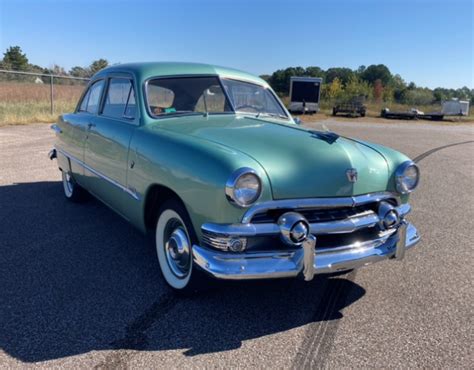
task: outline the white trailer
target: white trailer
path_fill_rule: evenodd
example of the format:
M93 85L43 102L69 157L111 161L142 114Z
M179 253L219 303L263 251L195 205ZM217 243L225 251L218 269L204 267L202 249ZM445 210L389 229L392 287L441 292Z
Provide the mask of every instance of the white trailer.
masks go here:
M443 102L442 105L442 111L441 113L445 116L453 116L457 115L461 116L465 116L469 115L469 101L463 101L455 99L451 99L453 100L448 100Z
M292 113L299 113L303 114L308 113L316 113L319 111L320 93L322 82L322 78L308 77L290 77L290 102L289 111Z

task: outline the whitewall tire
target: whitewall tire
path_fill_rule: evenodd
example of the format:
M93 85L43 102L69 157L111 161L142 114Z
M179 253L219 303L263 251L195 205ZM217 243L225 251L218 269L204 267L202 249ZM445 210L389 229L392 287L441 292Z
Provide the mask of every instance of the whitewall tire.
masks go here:
M76 183L70 172L62 171L62 183L65 197L69 200L75 202L80 202L84 201L86 197L86 193L84 189Z
M193 242L196 240L189 217L183 205L174 199L166 202L160 209L155 229L155 245L159 264L161 272L167 284L177 292L190 293L202 289L203 278L202 272L193 267L192 248Z

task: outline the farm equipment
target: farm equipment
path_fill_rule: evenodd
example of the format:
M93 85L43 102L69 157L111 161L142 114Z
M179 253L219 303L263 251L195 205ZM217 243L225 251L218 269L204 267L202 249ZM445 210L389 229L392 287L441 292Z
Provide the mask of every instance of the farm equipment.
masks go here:
M367 108L364 104L364 97L359 97L347 102L341 102L336 104L333 108L332 116L336 116L339 113L343 113L349 115L360 115L361 117L365 117Z
M319 112L320 90L322 83L322 78L308 77L290 77L290 102L289 111L292 113L306 114L307 113L311 114Z

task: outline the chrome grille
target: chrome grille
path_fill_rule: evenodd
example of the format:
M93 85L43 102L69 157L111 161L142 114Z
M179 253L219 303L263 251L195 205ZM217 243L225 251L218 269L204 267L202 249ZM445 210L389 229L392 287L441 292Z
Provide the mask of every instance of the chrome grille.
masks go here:
M309 223L326 222L342 220L366 214L369 212L376 212L378 203L374 202L375 203L370 203L353 207L348 207L324 209L285 209L271 210L257 214L252 219L252 223L275 223L282 214L289 211L297 212L303 215Z
M230 237L228 237L218 234L216 234L208 232L203 232L202 237L202 242L208 246L223 250L227 250L227 246L230 239Z

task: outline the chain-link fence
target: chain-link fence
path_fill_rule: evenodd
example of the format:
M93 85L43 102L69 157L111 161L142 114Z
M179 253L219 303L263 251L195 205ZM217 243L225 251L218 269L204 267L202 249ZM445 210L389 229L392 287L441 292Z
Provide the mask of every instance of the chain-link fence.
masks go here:
M82 92L90 79L68 76L56 75L27 72L0 70L0 124L38 122L50 122L55 120L58 115L67 112L73 111Z

